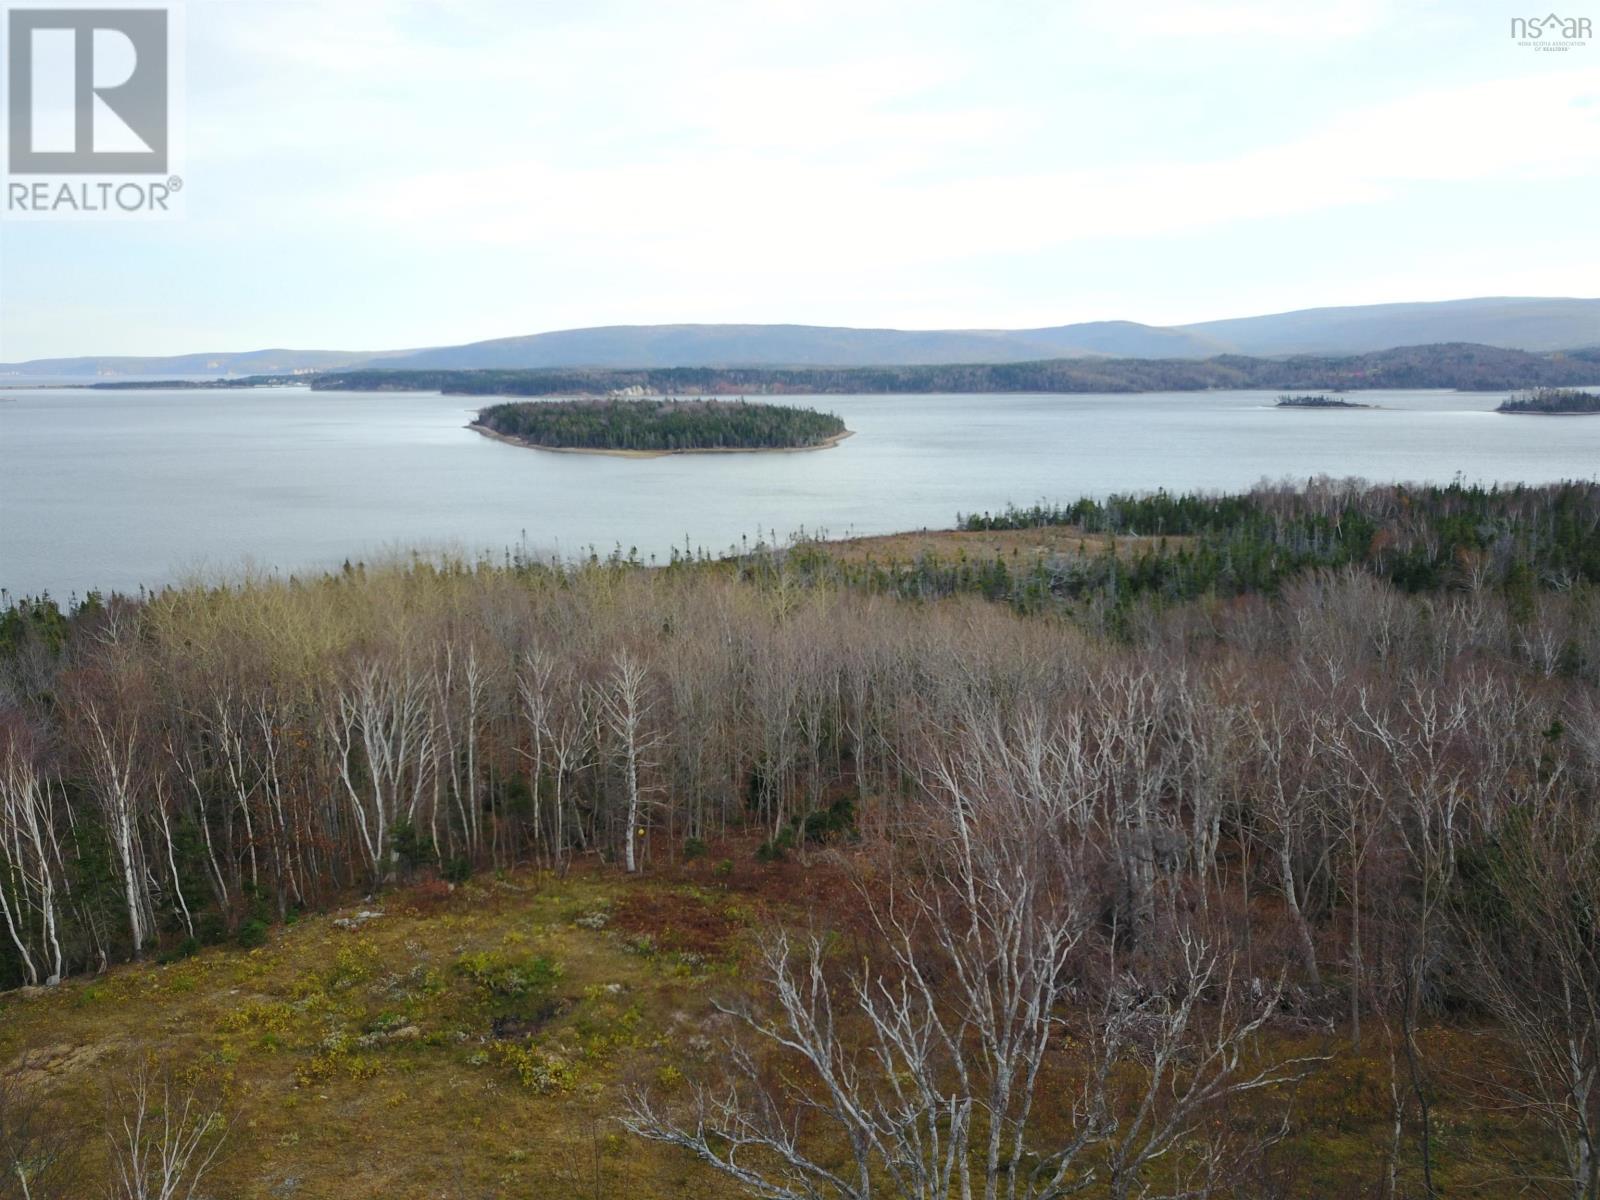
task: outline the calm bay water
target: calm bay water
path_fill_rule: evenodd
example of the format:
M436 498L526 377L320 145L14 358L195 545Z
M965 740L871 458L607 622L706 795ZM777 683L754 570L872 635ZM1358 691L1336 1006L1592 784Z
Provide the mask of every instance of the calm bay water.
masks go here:
M249 566L282 572L323 567L409 548L499 551L509 546L567 555L619 547L664 559L675 545L724 550L742 539L810 531L844 535L952 525L956 513L1127 490L1242 488L1260 480L1353 475L1375 480L1541 482L1600 473L1600 418L1504 416L1491 411L1504 395L1431 391L1365 393L1355 397L1378 410L1276 412L1271 392L1226 392L1131 395L829 396L794 401L841 414L855 435L834 449L809 453L676 456L642 460L546 453L496 443L464 428L474 399L425 394L328 393L286 389L126 392L0 389L0 586L15 595L153 586L198 573L216 577Z

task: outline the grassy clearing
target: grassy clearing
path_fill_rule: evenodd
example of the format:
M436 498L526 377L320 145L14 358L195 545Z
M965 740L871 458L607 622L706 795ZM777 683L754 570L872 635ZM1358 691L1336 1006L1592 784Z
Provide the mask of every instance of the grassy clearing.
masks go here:
M676 948L671 926L653 928L633 905L627 930L611 929L611 916L628 887L612 877L551 880L525 872L502 880L470 883L442 899L434 887L394 893L364 907L298 921L257 950L215 949L174 965L134 965L52 990L0 998L0 1064L30 1056L32 1081L59 1092L84 1114L97 1114L104 1079L134 1052L223 1080L238 1117L214 1193L245 1198L717 1196L717 1187L677 1154L629 1143L607 1119L625 1079L676 1081L709 1046L711 984L730 975L740 922L720 911L725 901L693 891L651 890L665 907L727 928L722 955ZM363 910L385 914L342 929Z
M0 996L0 1066L29 1059L28 1081L68 1099L91 1123L98 1117L104 1083L137 1053L223 1082L237 1121L211 1193L243 1200L345 1200L732 1197L722 1180L679 1152L630 1140L611 1120L623 1088L637 1082L671 1089L713 1063L724 1022L710 1000L740 987L753 932L780 915L798 919L822 905L844 917L839 880L794 862L755 866L741 846L734 871L714 859L642 880L578 871L562 880L530 870L449 889L433 882L275 930L259 949L215 948L173 965L135 964L53 989ZM1335 1059L1298 1089L1291 1133L1254 1195L1347 1197L1380 1195L1389 1137L1390 1064L1379 1036L1355 1057L1341 1036L1277 1035L1284 1053L1333 1053ZM1498 1196L1515 1183L1496 1164L1537 1155L1538 1134L1509 1117L1442 1101L1435 1113L1437 1182L1449 1195ZM1468 1030L1427 1030L1429 1058L1468 1078L1483 1070L1491 1048ZM1408 1141L1400 1182L1417 1184L1416 1156Z

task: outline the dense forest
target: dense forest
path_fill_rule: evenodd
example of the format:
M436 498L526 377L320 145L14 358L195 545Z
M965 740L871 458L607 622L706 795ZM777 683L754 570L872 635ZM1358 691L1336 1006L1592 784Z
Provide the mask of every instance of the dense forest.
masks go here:
M844 422L833 414L780 405L737 402L611 399L590 401L554 401L492 405L480 411L475 422L481 428L535 447L663 453L703 450L793 449L821 446L846 434Z
M822 544L758 548L728 561L420 562L86 600L68 612L46 599L14 602L0 618L0 981L42 986L130 958L182 961L214 942L256 948L319 907L427 881L499 904L528 869L633 880L704 860L703 890L730 879L823 881L824 896L752 923L749 955L705 985L725 988L700 1034L669 1025L637 1051L653 1065L598 1096L627 1131L676 1155L671 1194L828 1197L1095 1196L1596 1196L1600 1173L1600 486L1373 488L1325 481L1234 496L1132 496L966 518L973 531L1070 523L1143 540L1020 570L1004 557L845 564ZM458 985L508 1003L549 993L557 966L507 956L556 917L440 974L362 967L358 939L259 1018L259 1061L289 1054L315 1095L330 1071L380 1077L401 1014ZM484 1048L423 1028L402 1062L466 1073L500 1061L529 1087L560 1095L575 1061L525 1009ZM579 1033L612 995L599 984L566 1000ZM375 998L353 1033L338 1022L363 987Z
M1600 375L1600 349L1542 354L1457 343L1408 347L1355 356L1294 356L1277 360L1228 354L1203 360L1078 358L1019 363L853 368L682 367L650 369L406 370L367 369L319 373L311 378L313 388L336 390L438 390L452 394L549 396L562 395L606 395L632 387L663 395L1048 392L1053 393L1104 393L1225 389L1326 390L1445 388L1486 391L1593 384Z
M1503 595L1523 609L1539 588L1600 584L1600 488L1588 483L1544 487L1398 486L1361 489L1335 483L1314 483L1300 490L1260 488L1238 496L1176 495L1164 492L1083 500L1064 506L1040 505L961 517L960 527L969 531L1066 526L1097 534L1131 535L1154 540L1136 552L1040 561L1019 578L998 576L981 584L985 593L1027 606L1043 596L1123 609L1150 594L1164 601L1279 593L1285 584L1314 569L1356 567L1407 594L1477 586L1492 579Z
M1600 394L1570 389L1544 388L1532 390L1512 396L1498 406L1497 411L1507 413L1555 414L1587 414L1600 413Z

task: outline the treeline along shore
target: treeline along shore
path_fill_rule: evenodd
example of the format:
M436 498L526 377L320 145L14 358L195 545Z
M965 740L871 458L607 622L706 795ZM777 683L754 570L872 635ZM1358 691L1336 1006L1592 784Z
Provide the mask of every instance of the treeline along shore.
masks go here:
M733 395L951 393L1105 393L1239 389L1310 391L1437 388L1483 391L1592 385L1600 378L1600 349L1536 354L1472 344L1456 343L1407 347L1362 355L1267 358L1227 355L1200 360L1071 358L1019 363L843 368L807 367L679 367L643 369L567 368L457 370L362 370L323 372L310 377L312 388L330 390L437 390L448 394L532 396L595 395Z

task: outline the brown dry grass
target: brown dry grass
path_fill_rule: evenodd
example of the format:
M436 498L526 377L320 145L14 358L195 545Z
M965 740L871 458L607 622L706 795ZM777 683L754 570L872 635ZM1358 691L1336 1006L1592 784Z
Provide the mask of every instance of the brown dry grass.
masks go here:
M1163 545L1174 550L1189 539L1179 538L1115 537L1088 533L1071 526L1046 526L1028 529L988 531L930 530L866 537L821 541L814 544L843 563L906 563L928 555L944 559L988 560L998 558L1031 560L1066 555L1098 555L1113 547L1119 556L1135 554Z

